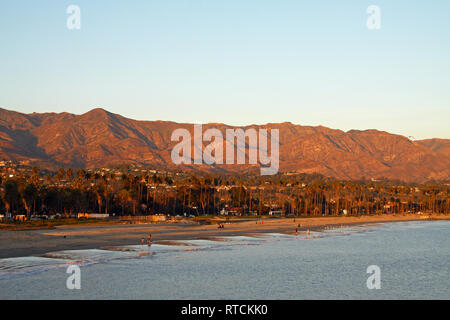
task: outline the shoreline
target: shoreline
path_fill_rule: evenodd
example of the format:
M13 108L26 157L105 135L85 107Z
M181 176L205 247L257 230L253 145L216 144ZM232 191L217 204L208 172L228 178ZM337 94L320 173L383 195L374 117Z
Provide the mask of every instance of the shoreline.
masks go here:
M225 222L225 229L218 229L217 225L201 225L169 223L153 224L103 224L81 225L63 225L50 229L40 229L16 231L6 230L0 230L0 259L7 258L42 255L50 252L66 250L98 249L104 247L139 244L142 237L152 234L153 242L177 240L190 240L208 237L235 236L249 236L261 233L277 233L294 234L296 227L300 233L309 229L313 231L320 231L327 227L349 226L379 223L418 221L450 220L450 215L433 215L431 219L427 219L422 216L396 215L378 215L380 216L316 217L296 217L294 223L294 218L279 218L263 220L262 224L256 222L259 220Z

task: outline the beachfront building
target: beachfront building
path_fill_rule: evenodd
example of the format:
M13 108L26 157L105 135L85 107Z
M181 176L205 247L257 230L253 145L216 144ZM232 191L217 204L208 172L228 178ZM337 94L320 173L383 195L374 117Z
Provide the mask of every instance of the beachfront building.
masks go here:
M272 215L276 216L280 216L284 215L284 212L280 210L271 210L270 212L269 210L269 215L272 216Z
M109 218L109 214L93 213L78 213L77 217L78 219L82 218L91 219L105 219Z

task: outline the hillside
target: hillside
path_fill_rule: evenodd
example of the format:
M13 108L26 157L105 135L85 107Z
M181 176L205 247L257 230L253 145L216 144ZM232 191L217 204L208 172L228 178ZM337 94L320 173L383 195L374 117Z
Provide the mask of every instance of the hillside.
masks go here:
M170 158L170 151L176 143L169 140L174 129L185 128L192 131L192 124L182 124L164 121L137 121L98 108L81 115L66 113L39 113L25 114L0 108L0 158L19 161L49 168L56 168L61 166L82 167L88 168L132 163L158 167L176 168ZM316 127L297 125L287 122L260 126L249 126L255 128L278 128L280 132L280 171L287 171L311 173L315 172L343 179L374 178L383 177L408 181L423 181L431 179L450 179L450 139L436 139L413 141L403 136L375 130L353 130L346 132L320 126ZM203 166L182 167L186 169L196 169L210 171L227 171L246 170L250 166ZM214 127L223 131L231 127L224 124L205 124L204 129Z

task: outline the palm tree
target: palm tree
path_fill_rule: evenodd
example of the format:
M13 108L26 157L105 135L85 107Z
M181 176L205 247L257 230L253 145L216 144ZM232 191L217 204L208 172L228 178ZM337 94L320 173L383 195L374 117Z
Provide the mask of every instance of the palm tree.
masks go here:
M94 190L93 190L96 196L98 207L98 212L101 213L102 203L102 196L104 192L104 189L102 185L98 185L96 186L95 186Z
M19 189L20 189L20 196L23 204L27 213L27 217L30 218L31 214L31 208L34 203L35 199L38 194L38 191L34 183L27 183L25 186L21 185Z
M2 194L2 199L5 204L6 212L6 213L8 217L11 209L11 218L13 218L13 210L14 206L17 202L19 195L18 185L16 180L15 180L10 179L5 182L4 188Z
M124 215L124 211L125 207L129 202L131 199L130 193L126 189L122 189L118 194L117 196L121 204L122 208L122 215Z

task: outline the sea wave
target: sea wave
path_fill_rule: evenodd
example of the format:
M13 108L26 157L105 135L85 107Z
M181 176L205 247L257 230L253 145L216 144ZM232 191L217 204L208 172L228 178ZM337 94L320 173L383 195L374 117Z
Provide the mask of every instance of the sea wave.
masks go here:
M24 276L38 272L42 272L56 268L68 267L70 264L85 265L100 263L105 263L109 261L121 259L136 259L150 257L161 254L168 254L175 252L195 251L199 250L231 248L237 245L258 245L270 241L308 240L339 236L345 236L372 231L370 226L358 226L357 227L339 228L329 228L322 230L309 232L303 231L298 234L266 233L238 236L225 236L186 240L167 240L157 241L149 245L145 244L141 245L109 246L97 249L77 250L68 250L51 252L38 256L11 258L0 259L0 280L20 276Z

